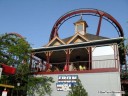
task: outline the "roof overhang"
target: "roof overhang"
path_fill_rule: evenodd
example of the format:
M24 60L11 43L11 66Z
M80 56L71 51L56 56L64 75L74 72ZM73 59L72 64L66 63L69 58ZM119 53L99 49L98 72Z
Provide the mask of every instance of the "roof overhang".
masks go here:
M118 37L120 38L105 39L100 40L96 40L92 41L79 43L73 44L64 45L56 46L43 47L39 48L34 48L33 47L32 52L36 53L40 52L39 53L41 52L48 51L55 51L62 50L70 48L72 48L72 49L85 47L96 46L106 44L104 45L108 44L117 43L118 44L125 39L122 37Z

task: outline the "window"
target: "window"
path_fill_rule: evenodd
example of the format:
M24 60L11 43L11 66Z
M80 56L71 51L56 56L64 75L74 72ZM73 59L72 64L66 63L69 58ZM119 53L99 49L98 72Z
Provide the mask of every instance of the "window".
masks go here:
M80 32L78 31L83 31L83 24L79 24L78 26L77 24L77 31Z

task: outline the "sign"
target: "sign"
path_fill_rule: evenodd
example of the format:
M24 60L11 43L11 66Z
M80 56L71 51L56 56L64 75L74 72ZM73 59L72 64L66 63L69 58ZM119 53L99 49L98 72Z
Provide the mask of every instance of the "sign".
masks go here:
M0 68L0 77L1 79L2 69L2 68Z
M57 91L70 91L72 86L74 86L75 85L78 78L78 75L59 75L58 78L58 82L56 84Z

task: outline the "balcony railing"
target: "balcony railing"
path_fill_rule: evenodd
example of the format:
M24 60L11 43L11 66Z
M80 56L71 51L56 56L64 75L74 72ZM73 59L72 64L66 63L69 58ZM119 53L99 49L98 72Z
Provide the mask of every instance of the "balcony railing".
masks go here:
M84 71L88 70L103 69L113 69L111 68L116 69L118 69L118 65L119 65L117 60L113 59L108 59L104 60L94 60L90 62L88 61L81 61L69 62L67 65L66 62L52 63L47 64L49 63L43 63L33 62L31 66L31 71L34 72L64 72L69 71L67 72L78 71Z

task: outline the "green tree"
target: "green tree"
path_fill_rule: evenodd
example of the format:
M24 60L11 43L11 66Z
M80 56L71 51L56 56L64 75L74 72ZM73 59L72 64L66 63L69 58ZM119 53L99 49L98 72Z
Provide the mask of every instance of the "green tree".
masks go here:
M120 56L121 58L120 58L122 60L122 59L126 59L126 62L124 63L124 65L121 65L122 66L122 70L121 70L121 80L123 82L128 80L128 63L127 63L127 58L128 58L128 38L123 39L125 40L120 43L119 48L120 48L120 50L124 50L124 52L120 54L125 56ZM125 95L122 96L128 96L128 87L127 87L128 85L125 83L122 84L122 90L125 91ZM124 58L125 57L125 58ZM125 60L124 60L125 61Z
M78 79L75 85L71 87L71 92L70 90L67 96L88 96L88 95L82 84L80 80Z
M0 82L0 83L13 85L15 86L14 91L14 93L19 91L19 94L16 95L20 96L21 91L22 92L22 96L26 96L26 94L26 93L31 96L35 96L35 91L40 96L44 96L46 94L50 95L52 91L50 87L53 82L53 78L49 77L34 77L34 76L29 73L31 73L30 70L29 65L30 67L30 59L31 47L30 45L25 39L18 36L14 34L13 35L7 34L2 34L4 35L0 35L0 64L6 64L10 66L14 66L16 69L16 74L14 75L10 75L2 74L2 76ZM20 82L20 87L18 86L17 85L18 82ZM23 94L24 92L25 94Z

